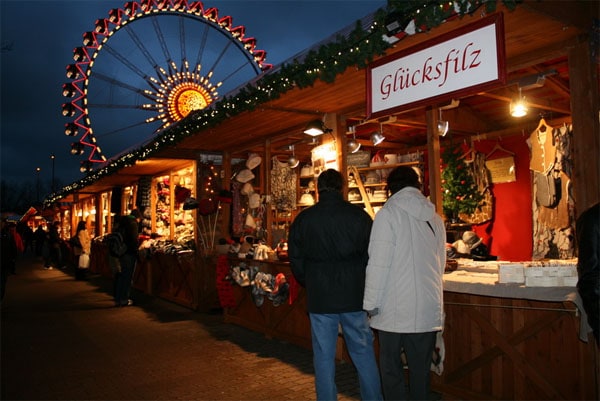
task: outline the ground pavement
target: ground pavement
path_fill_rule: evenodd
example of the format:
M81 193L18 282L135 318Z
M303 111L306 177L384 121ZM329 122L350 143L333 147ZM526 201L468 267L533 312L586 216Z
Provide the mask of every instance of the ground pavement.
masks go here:
M30 254L20 258L16 274L9 277L5 298L1 306L1 400L308 400L315 399L311 351L280 341L267 339L262 335L237 326L223 323L222 315L198 313L162 300L135 293L136 306L118 308L113 306L111 280L95 275L87 281L76 281L71 267L66 270L45 270L41 261ZM357 378L351 363L340 363L337 368L337 382L340 400L359 400Z

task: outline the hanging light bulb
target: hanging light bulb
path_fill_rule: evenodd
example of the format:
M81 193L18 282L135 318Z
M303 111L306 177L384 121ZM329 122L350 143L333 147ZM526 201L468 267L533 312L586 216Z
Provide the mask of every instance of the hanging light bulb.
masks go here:
M511 101L510 106L510 113L512 117L514 117L519 118L524 116L527 115L528 109L525 99L522 95L521 91L521 87L519 87L519 95L518 99Z

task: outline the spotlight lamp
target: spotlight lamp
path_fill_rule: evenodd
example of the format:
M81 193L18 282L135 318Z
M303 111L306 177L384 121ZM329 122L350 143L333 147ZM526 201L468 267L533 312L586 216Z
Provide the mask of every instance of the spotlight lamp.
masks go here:
M313 120L308 123L305 128L303 132L308 135L313 136L318 136L323 134L327 132L331 132L332 130L324 126L323 122L319 120Z
M442 120L442 111L440 107L439 112L439 118L437 124L437 131L439 136L443 137L448 133L449 127L449 122L445 120Z
M376 146L383 142L385 139L381 132L373 132L375 133L371 134L371 140L374 146Z
M355 127L354 126L350 127L350 132L352 132L352 139L347 142L347 147L349 152L351 153L355 153L360 149L361 145L356 139L355 134Z
M517 118L524 117L528 112L528 108L525 99L522 95L521 91L521 87L519 87L519 95L517 99L513 99L510 104L510 115Z
M294 145L290 145L290 147L292 151L292 155L288 160L288 164L290 168L296 168L299 164L299 159L296 158L294 151Z

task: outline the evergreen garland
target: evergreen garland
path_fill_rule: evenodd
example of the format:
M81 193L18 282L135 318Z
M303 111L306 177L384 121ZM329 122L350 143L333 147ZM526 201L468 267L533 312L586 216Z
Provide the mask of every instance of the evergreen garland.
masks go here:
M251 111L262 104L278 98L291 89L311 87L318 79L328 83L334 82L337 75L352 67L360 69L365 68L375 57L383 55L392 44L383 39L386 34L385 19L391 15L398 16L404 21L415 21L415 33L427 31L438 26L447 19L473 13L484 4L487 12L495 11L497 2L501 1L510 11L523 0L467 0L445 1L388 0L387 10L380 9L376 12L373 24L365 31L358 20L355 29L346 37L339 35L334 42L327 43L315 50L310 50L302 60L295 60L283 65L275 71L268 71L258 80L245 86L234 95L227 97L205 109L190 113L185 119L169 127L160 133L149 143L128 153L113 161L108 162L100 169L88 172L86 177L45 198L44 205L49 206L67 195L138 161L144 160L163 149L173 146L185 138L194 135L199 135L202 131L219 125L226 119L246 111Z
M442 191L442 205L444 214L448 219L457 221L459 213L471 214L474 213L484 195L479 192L473 177L470 173L467 165L462 157L463 153L459 146L446 148L442 155L441 177Z

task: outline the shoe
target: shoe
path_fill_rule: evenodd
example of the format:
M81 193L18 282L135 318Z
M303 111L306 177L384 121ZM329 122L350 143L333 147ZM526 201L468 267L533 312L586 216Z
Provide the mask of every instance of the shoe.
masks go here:
M44 269L47 270L51 270L54 268L51 266L45 266Z
M128 300L120 303L120 306L133 306L134 303L133 302L131 299Z

